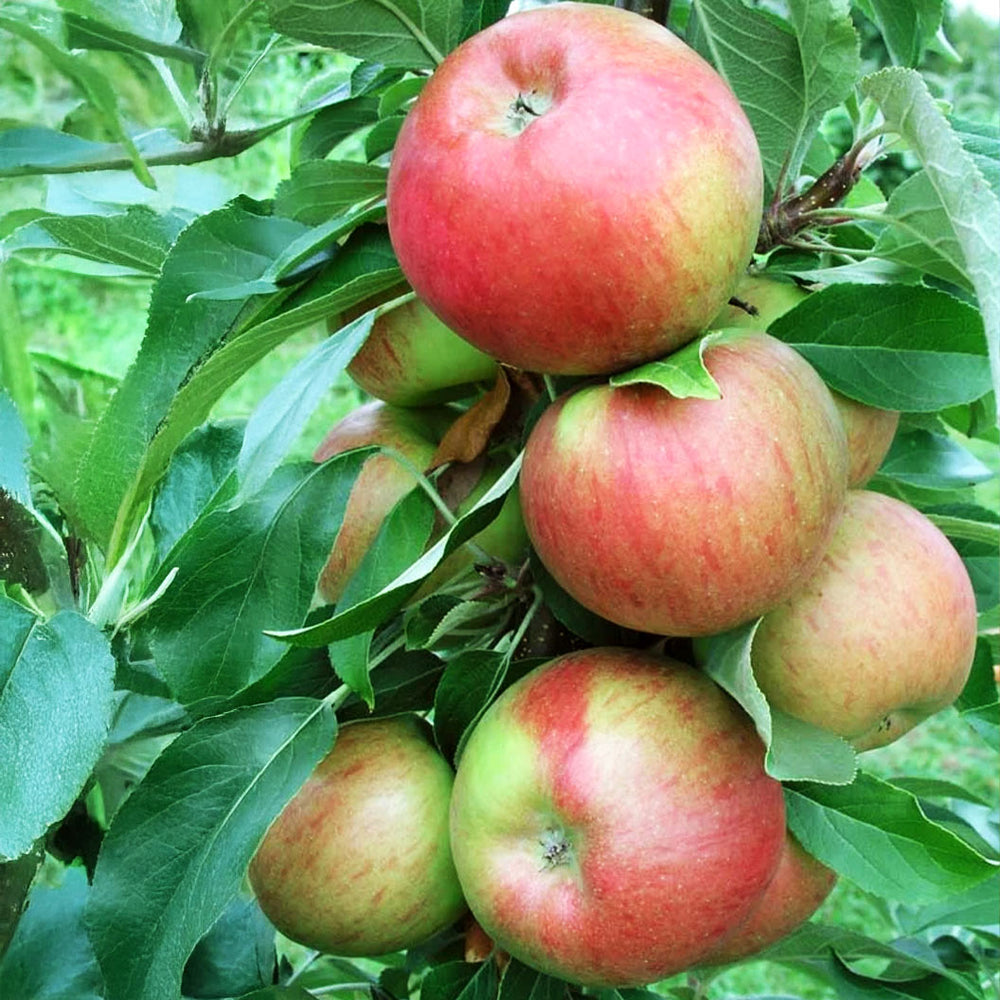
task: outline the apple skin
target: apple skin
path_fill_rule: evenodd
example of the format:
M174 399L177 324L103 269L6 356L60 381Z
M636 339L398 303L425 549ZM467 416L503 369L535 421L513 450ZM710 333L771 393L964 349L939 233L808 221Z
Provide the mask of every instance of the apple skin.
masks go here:
M607 647L570 653L535 669L504 692L478 722L459 761L451 805L451 838L456 869L473 915L499 948L542 972L588 986L629 986L654 982L697 963L750 913L775 871L785 834L782 786L763 771L763 747L749 718L708 676L687 665L643 651Z
M444 323L491 356L520 369L579 375L620 370L669 352L699 334L728 298L754 249L762 211L762 168L756 139L742 108L720 75L668 30L637 14L598 5L564 3L507 16L453 50L435 72L407 116L394 150L388 178L388 222L392 242L407 280Z
M412 299L377 317L366 341L348 366L347 371L356 384L370 395L396 406L406 407L423 406L460 397L472 383L491 380L496 377L497 363L446 327L420 299ZM368 300L343 318L362 314L379 303ZM405 293L405 286L394 289L386 298L390 299Z
M818 569L791 599L764 616L755 636L751 656L756 679L771 706L840 735L861 751L889 744L925 718L951 704L962 689L972 666L978 623L973 589L962 561L946 537L922 513L893 498L869 491L850 491L841 520Z
M762 951L786 937L812 916L834 888L837 874L805 851L790 831L786 837L775 874L747 919L700 963L705 966L717 966L738 962Z
M375 538L384 519L399 500L418 484L412 473L391 455L377 453L365 462L350 493L341 525L319 579L318 588L323 600L335 604ZM373 401L355 409L332 428L314 453L313 459L319 463L350 449L376 444L395 449L421 471L429 464L436 450L436 438L443 418L442 414L408 410Z
M679 399L655 385L589 386L559 399L544 412L528 438L520 479L522 508L529 536L546 569L576 600L600 616L625 627L665 635L691 636L717 633L755 617L787 598L818 564L845 499L847 459L844 430L828 390L810 366L794 350L766 334L747 331L708 346L703 358L722 390L721 400Z
M848 487L861 487L872 478L888 452L899 424L900 412L874 407L854 400L831 389L846 431L849 457ZM765 330L778 318L800 303L809 294L794 283L756 276L746 276L737 287L734 296L757 310L757 315L752 315L742 308L728 303L710 325L720 329L730 327Z
M467 910L450 855L448 817L453 771L434 746L426 723L414 716L399 716L342 725L333 749L270 827L249 867L250 880L264 913L285 936L320 951L349 956L378 955L414 946L456 921Z

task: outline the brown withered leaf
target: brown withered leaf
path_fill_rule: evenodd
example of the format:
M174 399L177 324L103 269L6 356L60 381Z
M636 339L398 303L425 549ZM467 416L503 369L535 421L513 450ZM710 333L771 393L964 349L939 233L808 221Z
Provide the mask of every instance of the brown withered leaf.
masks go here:
M493 387L451 425L441 441L429 466L430 471L445 464L456 462L466 463L474 460L485 451L493 432L503 417L511 397L511 388L506 374L501 367Z

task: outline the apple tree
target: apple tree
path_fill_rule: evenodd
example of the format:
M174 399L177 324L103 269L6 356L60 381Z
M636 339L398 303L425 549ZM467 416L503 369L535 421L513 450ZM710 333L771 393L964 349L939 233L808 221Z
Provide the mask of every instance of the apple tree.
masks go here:
M997 638L999 620L996 386L1000 377L1000 141L994 96L949 85L960 65L944 0L683 0L607 4L711 65L761 156L739 275L710 279L723 292L665 310L694 317L670 345L592 367L567 348L610 288L629 296L636 274L616 271L626 239L661 253L640 197L592 256L547 209L518 224L503 213L539 184L530 175L483 200L489 157L469 174L477 209L457 185L458 141L427 176L448 179L451 209L409 213L405 249L390 184L393 156L438 69L463 42L544 4L475 0L62 0L0 7L0 51L53 75L70 99L0 120L0 184L45 177L47 197L0 214L0 261L86 273L149 290L142 343L120 380L40 347L6 307L0 321L0 998L138 1000L229 997L288 1000L344 994L387 1000L523 1000L599 994L609 1000L703 1000L728 996L977 999L1000 996ZM763 863L746 908L665 979L589 980L551 956L552 928L514 935L483 904L485 863L469 799L486 814L553 745L546 735L485 746L557 656L606 658L610 646L628 663L670 662L753 742L754 815L770 815L766 865L757 850L715 855L689 891L735 883ZM633 521L662 502L644 492L667 445L640 447L642 414L601 448L618 471L601 501L585 460L623 392L699 423L699 432L674 437L671 470L690 458L698 481L717 483L669 523L682 558L669 587L697 575L709 590L753 591L768 568L724 563L734 538L767 522L772 562L783 532L807 534L805 499L775 506L798 469L728 522L730 485L759 472L753 432L802 438L801 453L833 482L800 586L818 566L850 480L875 509L908 509L907 545L927 535L937 555L878 572L895 604L867 591L841 624L819 603L823 682L847 661L838 643L853 622L875 617L889 666L843 680L854 703L877 704L878 737L836 730L832 708L802 717L755 637L780 645L770 612L791 590L703 627L617 611L631 580L642 603L658 599L626 561L657 548L657 536L629 536ZM461 225L493 239L502 271L467 312L546 306L566 362L517 364L495 344L462 341L420 299L466 270L466 258L433 242ZM631 844L685 843L682 829L748 773L745 759L653 818L653 790L622 806L644 822ZM699 933L700 905L676 896L637 925L627 904L594 935L600 946ZM363 726L374 719L432 765L435 802L390 811L399 779ZM720 205L704 232L685 217L674 255L709 269L731 197L721 162L690 174ZM305 331L313 346L258 391L242 420L218 415L224 394ZM714 427L741 387L722 370L748 345L766 344L764 403ZM216 196L210 166L270 147L282 174L234 196ZM589 179L612 137L583 120L566 152L565 174ZM462 833L460 889L447 860L447 788L469 745L483 780L463 777L450 831ZM528 134L557 96L525 84L503 119L511 135ZM276 56L294 68L295 98L266 118L245 100L253 83L278 89ZM632 758L611 697L601 703L599 767ZM329 395L352 384L358 401L323 441L308 439ZM566 864L579 846L561 827L537 840L541 870ZM550 310L571 273L598 275L601 292ZM433 833L434 877L394 864ZM811 388L779 413L783 373L799 365ZM608 198L656 186L646 162L633 178L617 172ZM677 781L718 764L704 753L681 759ZM629 864L604 874L626 904ZM330 807L303 804L325 774ZM879 522L864 543L874 550L893 534ZM559 188L575 216L601 217ZM942 719L945 742L919 742ZM516 905L530 923L533 890ZM572 30L550 40L571 51Z

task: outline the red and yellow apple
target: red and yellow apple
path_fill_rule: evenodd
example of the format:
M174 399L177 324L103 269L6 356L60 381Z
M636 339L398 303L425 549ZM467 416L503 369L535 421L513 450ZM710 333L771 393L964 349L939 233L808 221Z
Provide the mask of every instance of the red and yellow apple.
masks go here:
M836 882L836 874L803 849L790 831L786 836L776 872L747 919L699 964L706 966L730 964L751 957L781 940L810 918L831 892Z
M434 745L427 724L414 715L342 725L333 749L269 828L249 867L250 880L263 911L281 932L296 941L324 952L354 956L378 955L417 945L458 919L466 908L452 861L447 828L453 771Z
M861 750L887 745L930 715L951 704L963 688L973 661L977 630L975 595L964 565L947 538L924 515L903 502L871 491L851 491L838 527L815 573L788 600L764 616L753 641L751 656L756 681L773 707L840 735Z
M899 423L900 413L864 404L835 391L831 391L846 430L849 458L848 487L860 487L872 478L888 452ZM754 314L734 304L728 304L711 323L714 328L732 327L767 330L771 323L804 300L808 293L792 282L757 276L746 276L737 287L733 296L754 309Z
M388 222L393 245L407 280L443 322L484 352L517 368L556 373L596 373L624 369L672 350L699 334L728 299L753 252L762 212L762 169L757 143L746 116L726 83L704 60L667 29L637 14L598 5L564 3L512 14L469 39L444 58L408 114L394 149L388 180Z
M717 685L697 669L643 651L602 647L568 654L536 669L509 688L487 711L470 737L458 765L451 807L451 841L460 882L475 918L499 948L540 971L591 987L648 984L699 962L752 911L775 872L785 835L782 787L763 770L763 747L749 718Z
M764 333L738 332L704 350L705 363L721 389L722 399L677 398L656 385L588 386L557 400L542 416L528 437L521 474L521 501L528 534L545 567L567 592L593 612L622 626L665 635L703 635L719 632L755 617L787 598L819 563L845 498L847 460L844 430L827 388L799 353Z

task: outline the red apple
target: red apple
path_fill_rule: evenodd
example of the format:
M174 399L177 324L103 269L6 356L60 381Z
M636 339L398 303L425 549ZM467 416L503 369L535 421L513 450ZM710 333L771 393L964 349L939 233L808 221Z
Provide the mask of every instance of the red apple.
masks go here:
M450 330L418 299L413 299L377 317L367 339L347 368L348 373L357 384L370 395L396 406L422 406L460 397L471 383L493 380L496 375L497 363ZM360 315L378 303L368 300L345 316ZM404 294L404 286L394 289L389 298Z
M707 347L704 361L721 388L722 399L676 398L655 385L588 386L558 400L540 417L527 442L521 475L521 497L526 527L540 559L563 588L591 611L624 627L666 635L710 635L754 618L788 597L816 566L825 549L845 496L847 460L844 431L828 389L796 351L765 334L746 332Z
M840 735L861 751L888 744L928 716L949 705L962 690L970 670L976 642L977 622L974 592L963 563L949 541L924 515L898 500L873 492L851 491L844 514L816 572L788 601L765 615L755 637L751 654L756 680L772 706Z
M873 407L832 391L846 431L849 457L848 487L859 487L868 482L880 466L890 447L900 420L899 412ZM739 327L766 331L771 323L805 299L808 293L794 283L756 276L746 276L737 287L733 297L756 309L755 315L736 305L727 305L711 323L713 328Z
M448 813L453 777L451 769L432 743L427 724L413 715L342 725L333 749L268 830L250 866L250 880L263 911L283 934L309 947L340 955L378 955L414 946L456 921L466 909L451 857L448 830Z
M782 787L763 770L763 747L748 716L703 673L678 662L634 649L598 648L568 654L538 668L510 687L488 710L471 735L458 766L451 807L451 837L458 876L474 916L499 947L537 970L588 986L622 986L652 983L698 962L752 911L775 871L785 834Z
M781 940L809 919L831 892L836 882L836 874L804 850L792 834L788 832L781 854L777 869L770 883L746 920L700 963L706 966L728 964L742 960L756 954Z
M417 485L414 474L393 455L377 454L366 461L351 491L340 528L327 561L321 573L318 588L324 600L335 604L375 538L384 519L399 500ZM374 444L394 449L422 472L435 453L441 415L395 408L379 402L371 402L351 412L334 426L314 453L314 460L321 462L348 450Z
M736 98L716 71L667 29L633 13L598 5L564 3L513 14L471 38L445 57L408 114L393 153L388 182L388 221L392 242L408 282L447 325L487 353L515 367L555 373L595 373L623 369L673 350L700 332L729 297L755 246L762 208L762 170L755 136Z

